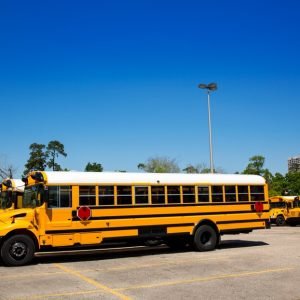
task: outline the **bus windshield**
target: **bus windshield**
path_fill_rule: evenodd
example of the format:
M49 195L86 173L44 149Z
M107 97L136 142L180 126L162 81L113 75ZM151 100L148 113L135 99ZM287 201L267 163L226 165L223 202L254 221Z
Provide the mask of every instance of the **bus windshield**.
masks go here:
M11 207L13 202L12 197L12 191L2 191L0 195L0 208L2 209L6 209Z
M44 189L43 185L39 184L37 185L36 185L25 187L23 198L22 208L33 208L38 207L42 205L44 201Z

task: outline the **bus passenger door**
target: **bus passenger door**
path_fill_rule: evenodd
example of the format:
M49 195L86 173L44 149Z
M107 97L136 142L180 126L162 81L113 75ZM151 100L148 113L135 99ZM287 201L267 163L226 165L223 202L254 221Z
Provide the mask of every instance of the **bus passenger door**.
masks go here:
M54 247L65 246L71 246L75 244L73 234L70 230L72 226L72 194L70 186L48 186L48 196L46 210L45 224L46 244Z
M291 204L290 202L286 202L285 204L284 213L283 213L286 219L288 216L289 218L291 207L292 209Z

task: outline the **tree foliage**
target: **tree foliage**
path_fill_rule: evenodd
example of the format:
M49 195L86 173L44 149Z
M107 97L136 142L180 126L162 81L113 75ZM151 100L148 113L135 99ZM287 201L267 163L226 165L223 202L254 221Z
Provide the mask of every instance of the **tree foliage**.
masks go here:
M295 171L293 172L288 172L285 177L286 179L287 186L286 187L286 192L291 195L300 195L300 172L295 172Z
M205 164L199 164L195 165L189 164L190 165L186 165L188 166L181 171L185 171L183 172L191 174L196 173L209 173L210 171Z
M25 175L32 170L45 170L45 169L47 165L47 156L45 150L45 145L43 144L34 143L29 146L30 151L29 155L30 155L28 160L26 164L25 165L24 175Z
M269 188L269 196L284 195L300 195L300 172L290 172L284 175L277 172L273 175L269 170L264 168L265 157L261 155L256 155L249 158L249 163L246 168L243 172L243 174L252 174L259 175L263 176L268 184Z
M263 168L265 161L265 157L261 155L254 155L256 156L253 156L249 159L249 163L246 168L243 172L244 174L248 174L263 175L263 173L266 171Z
M210 167L209 169L203 162L202 164L198 164L194 166L191 164L190 164L185 168L182 170L183 172L191 174L192 173L200 173L202 174L207 173L211 173ZM214 173L225 173L223 169L218 167L219 168L214 169Z
M29 159L25 165L24 175L25 175L32 170L41 170L39 171L45 170L47 166L55 171L61 171L62 169L60 165L56 161L59 155L66 157L67 155L64 150L64 145L55 140L48 143L47 147L43 144L34 143L29 146L30 151L29 155Z
M175 173L180 172L180 169L175 159L171 159L167 157L161 157L158 156L150 158L144 163L140 163L138 164L138 168L145 171L145 172L162 173Z
M102 172L103 170L103 168L101 164L99 163L94 162L92 163L88 162L88 163L85 168L85 171L88 172Z
M47 162L48 167L52 169L54 171L61 171L62 169L61 167L56 161L59 155L66 157L67 155L64 150L64 145L58 141L57 140L53 140L48 143L46 150L46 155L48 159Z
M285 190L287 190L287 182L285 176L284 176L278 172L273 175L271 180L269 183L269 196L283 195Z

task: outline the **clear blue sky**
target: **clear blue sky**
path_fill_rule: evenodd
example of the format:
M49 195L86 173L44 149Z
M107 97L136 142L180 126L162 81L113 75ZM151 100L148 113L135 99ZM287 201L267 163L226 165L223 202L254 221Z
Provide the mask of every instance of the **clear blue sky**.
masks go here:
M120 170L137 171L137 163L144 162L151 156L166 156L176 159L182 169L188 164L209 163L206 92L197 88L198 83L217 82L219 89L212 94L211 102L214 155L215 165L229 173L244 170L251 155L260 154L266 157L266 167L273 172L286 173L288 157L300 154L300 36L300 0L199 1L129 1L63 1L27 1L1 0L0 5L0 82L1 126L0 159L17 167L20 175L29 156L29 145L34 142L47 144L50 140L58 140L64 144L68 157L58 160L62 166L75 170L83 170L88 161L101 163L106 171Z

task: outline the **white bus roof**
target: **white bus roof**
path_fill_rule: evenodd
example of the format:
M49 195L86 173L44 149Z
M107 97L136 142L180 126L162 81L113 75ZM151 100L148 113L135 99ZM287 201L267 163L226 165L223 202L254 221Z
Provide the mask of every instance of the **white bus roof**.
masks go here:
M15 179L7 178L3 180L2 183L8 181L10 181L12 185L11 187L13 191L24 192L25 185L23 181L20 179Z
M265 180L263 177L256 175L226 174L197 174L175 173L140 173L118 172L51 172L45 171L41 173L46 175L47 184L120 184L133 184L137 185L146 184L163 184L161 185L174 184L182 185L185 184L221 184L234 185L238 184L245 185L265 185Z
M277 200L290 201L294 201L296 197L299 197L297 196L276 196L269 198L272 200L270 201L275 200L279 199Z

